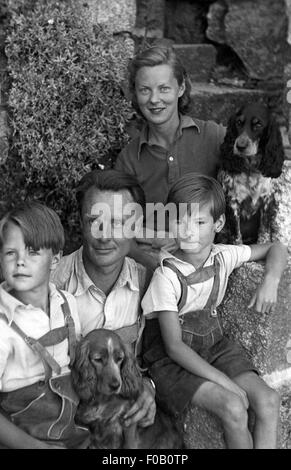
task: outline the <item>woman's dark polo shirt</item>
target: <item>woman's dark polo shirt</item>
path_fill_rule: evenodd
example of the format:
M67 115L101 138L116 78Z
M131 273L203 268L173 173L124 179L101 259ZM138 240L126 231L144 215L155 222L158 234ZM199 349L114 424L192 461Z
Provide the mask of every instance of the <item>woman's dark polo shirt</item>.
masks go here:
M198 172L209 176L216 177L219 164L219 150L225 134L225 128L221 125L216 124L214 121L203 121L182 115L180 121L180 125L177 131L176 139L169 150L153 144L148 140L148 126L146 125L141 131L138 137L134 138L120 153L116 162L115 169L124 172L135 175L145 192L146 202L159 202L166 204L168 193L171 186L178 178L189 172Z

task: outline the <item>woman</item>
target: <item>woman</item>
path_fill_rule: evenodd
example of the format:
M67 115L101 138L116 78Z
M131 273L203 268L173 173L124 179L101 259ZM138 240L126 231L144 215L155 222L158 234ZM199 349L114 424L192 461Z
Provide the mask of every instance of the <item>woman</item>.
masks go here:
M136 55L129 64L129 84L133 106L145 118L145 123L139 135L130 142L121 152L117 159L115 169L135 175L145 192L147 206L146 217L147 233L138 239L138 248L136 244L130 254L137 260L151 267L156 267L158 257L153 256L162 246L170 251L175 249L174 239L170 237L167 231L167 220L164 207L160 206L158 211L151 203L161 203L165 206L171 185L180 177L186 173L195 171L209 176L216 177L219 163L219 149L224 137L225 131L224 127L212 121L193 120L187 113L190 107L190 99L191 84L186 72L173 49L165 46L153 46ZM155 220L155 211L157 215Z

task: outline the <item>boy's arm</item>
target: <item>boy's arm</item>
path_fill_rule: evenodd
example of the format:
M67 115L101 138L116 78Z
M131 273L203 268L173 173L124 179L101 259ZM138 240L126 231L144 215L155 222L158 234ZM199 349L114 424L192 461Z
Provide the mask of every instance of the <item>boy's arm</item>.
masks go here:
M272 308L277 301L277 292L280 279L287 262L288 252L286 246L279 242L269 243L258 245L251 245L251 254L250 261L264 260L266 261L265 268L265 273L263 281L258 287L249 304L249 308L254 306L258 312L266 313L270 312Z
M218 384L223 387L240 396L245 404L246 408L248 408L248 403L246 393L236 384L224 374L214 367L212 366L183 342L179 320L177 312L165 311L157 312L163 340L166 351L168 355L172 360L191 373L199 376L207 380Z
M60 446L54 445L50 445L31 436L17 426L6 418L0 408L0 443L4 446L9 449L42 449L65 448Z

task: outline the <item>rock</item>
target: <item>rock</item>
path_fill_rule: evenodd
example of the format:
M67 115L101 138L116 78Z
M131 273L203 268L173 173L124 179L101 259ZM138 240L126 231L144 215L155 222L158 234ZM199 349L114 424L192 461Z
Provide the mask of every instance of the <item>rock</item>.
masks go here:
M227 10L227 5L222 1L218 1L210 5L209 10L207 15L207 19L208 25L206 31L206 35L209 39L218 43L225 44L226 42L225 29L224 20Z
M235 51L243 62L251 78L264 79L283 76L284 52L286 44L287 30L287 18L285 8L284 0L255 0L257 1L247 0L234 2L230 0L226 0L229 9L224 18L226 43Z
M144 37L146 32L147 37L154 38L161 38L164 36L165 20L165 0L136 0L136 21L134 30L134 34L139 37Z
M287 40L290 45L291 43L291 0L285 0L286 8L287 15L289 19L288 34Z
M237 110L241 106L246 103L254 101L261 101L268 104L272 94L264 90L240 88L236 87L216 86L213 84L197 83L192 80L192 89L191 93L192 103L189 114L193 117L205 120L210 119L225 125L233 112Z
M266 314L259 313L253 308L248 308L248 304L258 284L262 281L264 273L264 267L261 263L247 263L232 273L229 279L227 291L223 303L219 308L220 313L224 330L227 336L234 340L239 341L244 348L255 365L261 373L270 375L279 372L284 378L284 372L290 368L287 358L287 344L291 337L291 262L287 267L281 279L278 294L278 301L272 313Z
M208 38L218 43L227 45L233 49L242 61L248 73L251 78L267 80L271 78L282 77L284 64L284 56L287 52L287 33L288 23L284 0L278 0L275 2L271 0L239 0L235 2L231 0L219 0L210 6L207 17L208 21L208 26L206 33Z
M225 444L222 425L217 417L211 413L197 406L191 406L186 413L184 423L184 437L186 448L191 449L221 449L225 448Z
M214 68L216 60L216 50L214 46L207 44L201 44L197 45L193 44L188 44L182 45L178 44L173 46L177 54L184 66L192 80L196 81L205 82L209 81L211 77L211 73Z
M207 25L206 16L208 8L208 4L204 2L196 3L184 0L172 0L170 1L166 1L166 10L165 14L166 18L165 31L165 36L174 40L177 44L181 43L186 44L205 43L205 33Z
M276 238L289 247L290 255L291 253L291 219L290 215L291 199L291 161L287 159L284 163L283 170L281 176L275 180L275 199L278 206L276 217L276 232Z

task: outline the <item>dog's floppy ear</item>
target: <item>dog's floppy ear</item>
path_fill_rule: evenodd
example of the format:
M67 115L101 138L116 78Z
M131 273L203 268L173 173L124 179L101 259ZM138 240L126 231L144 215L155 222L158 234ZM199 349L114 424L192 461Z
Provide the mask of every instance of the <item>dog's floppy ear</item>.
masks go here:
M236 125L236 120L238 115L242 113L242 108L237 112L232 114L228 120L226 132L224 140L220 147L220 155L221 167L225 170L231 173L240 173L243 169L242 159L239 158L233 153L235 140L238 136Z
M136 399L140 393L142 389L142 376L140 371L138 367L137 361L132 352L130 351L128 346L125 346L124 349L125 355L124 360L121 366L121 371L122 385L120 393L124 398L129 398Z
M268 124L260 140L260 149L262 154L262 158L260 166L260 170L264 176L276 178L281 175L284 158L284 150L283 145L282 138L279 126L274 116L271 116Z
M81 400L88 402L93 398L96 392L97 380L95 370L91 363L89 356L90 348L90 344L88 340L84 339L77 344L75 354L75 360L72 366L71 372L73 385L77 393Z

